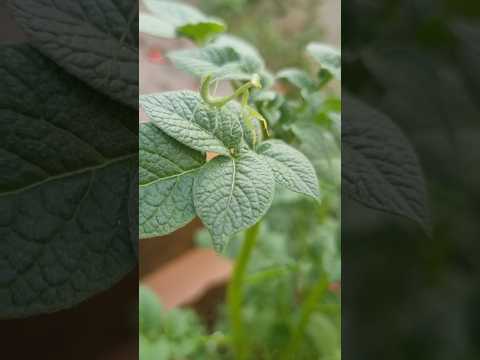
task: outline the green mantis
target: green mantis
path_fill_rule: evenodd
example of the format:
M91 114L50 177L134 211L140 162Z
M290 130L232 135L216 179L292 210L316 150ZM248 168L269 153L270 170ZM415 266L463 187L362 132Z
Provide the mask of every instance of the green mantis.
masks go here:
M255 73L250 80L236 89L233 94L222 97L213 97L210 93L210 85L215 81L212 77L212 75L208 75L202 79L200 91L201 96L205 103L214 107L221 108L229 102L237 98L241 97L241 102L243 117L243 119L248 127L252 131L253 137L253 146L255 146L257 142L257 136L255 126L252 119L256 119L261 122L268 137L269 136L268 123L266 119L255 109L249 105L250 91L251 88L259 89L262 87L259 75Z

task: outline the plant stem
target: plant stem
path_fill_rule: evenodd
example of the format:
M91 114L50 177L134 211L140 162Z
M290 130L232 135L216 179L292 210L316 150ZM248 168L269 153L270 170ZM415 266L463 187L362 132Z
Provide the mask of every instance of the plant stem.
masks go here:
M248 359L248 348L246 341L242 312L242 305L244 298L244 281L246 269L254 247L257 240L260 227L260 222L255 225L246 231L240 254L236 260L231 280L230 281L227 293L228 312L229 320L232 331L232 337L235 355L237 360L243 360Z
M315 310L320 300L328 288L328 280L322 276L311 290L301 307L299 320L292 332L289 342L283 354L282 360L293 360L297 358L297 352L300 345L311 316Z

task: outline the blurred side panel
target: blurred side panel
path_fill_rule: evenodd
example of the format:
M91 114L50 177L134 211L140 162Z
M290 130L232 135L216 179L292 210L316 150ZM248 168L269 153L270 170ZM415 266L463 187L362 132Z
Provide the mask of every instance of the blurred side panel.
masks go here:
M138 4L134 1L113 0L102 2L101 11L72 1L50 2L34 0L0 1L0 173L0 332L1 342L0 357L11 359L134 359L138 357L137 332L138 304L137 236L138 120Z
M479 1L421 0L394 1L344 0L342 4L342 65L343 121L342 136L343 354L344 360L383 359L413 360L444 359L478 359L480 355L480 291L478 285L480 281L480 98L480 5Z

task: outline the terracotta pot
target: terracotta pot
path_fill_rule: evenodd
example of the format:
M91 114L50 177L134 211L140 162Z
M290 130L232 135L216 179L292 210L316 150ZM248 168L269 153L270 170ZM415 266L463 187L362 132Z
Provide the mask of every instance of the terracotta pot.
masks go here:
M199 300L206 294L209 289L221 287L228 281L232 270L232 263L228 260L216 254L214 251L206 249L192 249L171 261L154 272L142 279L142 283L149 287L156 292L164 305L169 308L195 303L200 304Z
M141 239L139 246L139 253L140 275L141 279L155 271L160 267L194 247L193 238L195 233L201 226L199 220L192 221L192 223L170 235L166 236L149 239Z

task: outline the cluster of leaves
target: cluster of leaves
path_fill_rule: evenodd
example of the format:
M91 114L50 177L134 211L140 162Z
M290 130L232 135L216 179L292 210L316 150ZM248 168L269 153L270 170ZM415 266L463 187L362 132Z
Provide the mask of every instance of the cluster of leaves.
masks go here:
M352 198L370 208L405 217L419 224L427 234L431 232L431 223L427 192L420 163L411 144L389 117L380 111L344 91L344 108L347 110L343 116L343 148L342 175L345 185L342 189L344 195ZM363 50L347 54L346 61L355 65L349 75L352 79L356 78L364 71L363 66L378 77L380 87L392 78L400 78L394 82L402 85L408 94L419 91L419 87L414 88L401 74L412 71L409 67L403 72L382 71L382 58L370 59L371 49L363 42L357 46ZM418 106L404 107L405 102L398 103L398 96L388 95L388 103L393 106L411 109L409 114L400 116L406 120L420 116L414 109ZM308 89L308 78L296 72L287 71L288 76ZM332 58L321 56L323 67L327 68L331 64L336 67L340 76L340 71L334 62L340 62L340 58L334 54ZM328 49L323 45L308 45L309 51L324 54ZM288 44L288 50L282 49L278 57L285 58L287 52L299 52L292 50L291 43L281 37L281 42ZM260 35L257 27L248 26L251 30L250 39L258 39ZM218 4L207 2L203 5L207 8L219 10ZM351 20L363 26L362 19L369 18L352 16ZM265 3L251 2L251 6L256 9ZM385 26L383 16L376 16L381 26ZM272 7L281 10L282 5L275 1ZM326 102L337 108L340 104L335 101L331 103L328 98ZM356 38L358 34L349 34L346 41ZM455 29L463 28L469 33L469 27L455 26ZM393 48L391 44L383 44L379 47ZM408 97L410 102L423 97ZM368 10L375 12L380 4ZM309 156L311 161L316 161L315 157ZM312 97L312 101L317 101L318 97ZM275 121L275 117L269 117L270 121ZM428 27L428 20L422 26ZM393 68L398 64L388 64ZM307 131L303 133L307 136L311 133ZM282 69L276 76L282 75ZM395 58L398 49L393 49L395 53ZM467 69L471 67L466 61ZM232 16L238 18L239 13ZM423 28L420 33L426 33ZM264 13L257 10L260 15ZM444 32L443 28L437 30ZM408 59L409 55L403 56Z
M140 358L143 360L159 360L182 359L192 358L193 355L197 359L203 358L206 331L193 311L186 309L173 309L168 311L164 309L157 297L151 290L145 287L140 287L139 294L139 328Z
M318 180L313 166L302 153L278 139L260 142L263 135L257 123L250 126L245 111L245 105L250 109L254 107L264 114L274 131L273 136L282 139L276 129L286 132L290 129L283 123L291 120L269 118L269 112L284 104L293 112L297 111L272 89L274 78L265 68L265 63L255 48L233 36L221 36L199 49L177 51L169 54L169 58L180 68L198 77L212 77L215 81L230 80L234 85L235 91L241 89L258 74L264 86L262 90L254 90L249 105L231 101L222 106L213 105L202 95L189 91L179 91L141 96L140 103L151 122L140 127L140 237L144 238L168 234L183 226L198 215L212 235L216 249L221 251L230 236L255 224L262 218L270 207L274 196L275 183L289 189L318 199L320 195ZM332 49L313 43L308 49L313 56L325 64L320 71L318 79L308 82L308 88L301 90L308 96L315 97L315 92L331 78L339 75L339 54ZM280 76L300 85L297 80L309 75L296 69L281 72ZM206 152L219 155L210 161L206 162ZM167 2L174 10L178 5L182 9L186 6ZM263 118L256 109L252 111L257 119Z
M303 55L303 51L310 42L315 41L327 30L321 20L322 12L329 11L323 2L316 0L291 0L287 1L269 0L198 0L198 7L207 13L215 14L225 20L229 27L229 31L246 40L255 43L256 47L262 50L262 53L269 63L269 68L277 70L286 67L302 67L307 66L308 62ZM268 14L268 21L265 21L265 14Z
M59 2L43 1L11 0L9 9L19 27L29 36L29 42L1 44L0 49L0 169L0 317L21 317L68 308L111 286L135 266L136 260L134 249L138 239L137 230L133 231L129 220L135 217L137 202L136 192L130 193L137 169L138 139L137 109L138 105L138 9L136 3L119 0L102 1L101 6L94 0L85 7L72 0ZM93 6L99 11L90 11Z
M226 30L226 26L221 20L206 16L196 9L188 5L180 3L172 3L171 1L145 0L143 2L148 11L140 14L139 31L164 38L174 38L178 36L189 38L199 43L205 42L212 36L218 33L222 33Z

